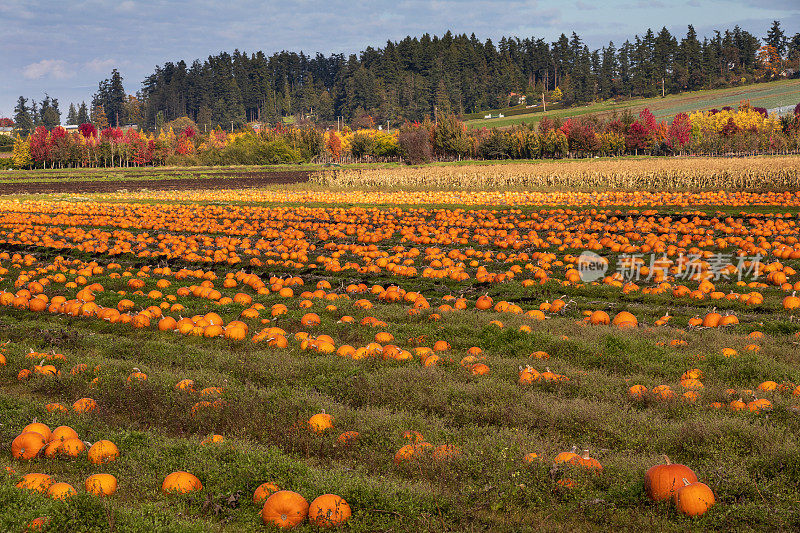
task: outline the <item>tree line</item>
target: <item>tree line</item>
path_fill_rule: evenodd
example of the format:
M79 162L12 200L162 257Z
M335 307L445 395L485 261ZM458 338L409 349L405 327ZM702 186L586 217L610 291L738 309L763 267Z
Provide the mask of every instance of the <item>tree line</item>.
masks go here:
M800 71L800 32L789 37L775 20L766 36L759 38L737 26L700 39L692 25L681 38L664 28L657 32L650 29L617 46L614 42L592 51L575 32L550 43L540 38L503 37L496 44L491 40L481 41L473 34L412 37L387 42L383 48L368 47L358 54L309 55L284 51L267 56L264 52L223 52L203 60L168 62L146 77L136 95L126 95L120 74L114 69L110 78L100 83L88 112L90 120L100 128L135 123L148 130L158 130L164 123L186 115L203 128L237 128L250 121L274 122L291 115L322 123L336 122L337 118L355 122L368 115L377 123L398 124L453 114L460 115L504 107L514 103L512 93L525 96L528 103L537 102L557 90L566 106L613 98L645 97L770 80ZM14 116L21 132L29 132L38 124L46 125L43 114L44 102L31 110L21 96ZM72 104L67 123L81 123L87 115L85 103L77 110Z

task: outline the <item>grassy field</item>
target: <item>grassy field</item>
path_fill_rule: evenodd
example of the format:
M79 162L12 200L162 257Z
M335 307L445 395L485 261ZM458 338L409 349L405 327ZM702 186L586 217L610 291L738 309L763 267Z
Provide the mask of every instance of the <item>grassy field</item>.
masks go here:
M617 103L611 101L552 111L545 114L540 112L492 119L478 119L466 121L470 129L479 128L505 127L518 124L537 123L544 116L566 118L592 114L593 115L608 116L615 112L620 113L626 110L636 114L645 108L649 109L658 120L670 120L677 114L683 112L688 113L729 106L734 107L743 100L749 100L752 105L769 109L790 105L796 105L800 100L800 80L784 80L774 82L722 89L699 91L653 98L639 98ZM491 114L502 113L502 110L497 110Z
M0 489L0 531L21 531L36 517L47 517L46 531L268 531L252 498L255 488L268 481L311 500L327 492L343 497L353 510L346 531L667 531L796 530L800 525L800 406L799 323L783 301L800 282L800 200L794 192L680 192L683 206L668 203L678 196L655 191L641 204L639 193L577 194L567 189L530 194L520 187L503 190L336 188L300 184L250 190L148 191L67 197L47 195L0 197L0 439L2 443ZM34 419L51 427L70 425L84 441L110 440L121 450L117 460L96 466L85 452L19 461L9 454L11 441ZM653 503L645 494L644 475L664 455L691 468L714 493L717 504L695 519L680 514L672 502ZM674 268L652 277L622 260L641 253L646 268L652 252L680 266L680 254L708 253L698 270L710 273L715 254L735 268L708 286ZM22 475L36 472L73 485L77 494L63 502L16 486ZM591 282L573 278L577 255L590 248L611 262L605 276ZM200 492L164 495L161 482L173 471L190 471L203 483ZM116 494L101 499L84 490L86 476L102 472L114 475L119 484ZM633 313L636 327L590 324L589 313ZM601 471L554 461L557 454L574 449L600 461ZM692 326L692 319L717 312L737 317L728 327ZM757 279L736 256L762 254L765 270ZM312 432L309 417L323 412L334 417L331 430ZM79 414L71 405L84 396L97 402L94 411ZM768 399L770 406L733 409L738 399ZM184 335L163 317L192 317ZM531 380L527 366L565 378ZM397 169L399 185L425 169ZM418 431L424 444L409 445L408 431ZM227 329L215 331L210 314L217 314ZM637 383L649 390L639 398L628 392ZM482 296L492 297L489 310L476 308ZM48 298L44 311L35 311L37 295ZM184 379L194 380L190 391L175 388ZM359 433L354 441L339 437L348 430ZM212 435L222 435L223 442L201 443ZM306 520L298 531L319 531ZM666 384L674 394L651 392Z

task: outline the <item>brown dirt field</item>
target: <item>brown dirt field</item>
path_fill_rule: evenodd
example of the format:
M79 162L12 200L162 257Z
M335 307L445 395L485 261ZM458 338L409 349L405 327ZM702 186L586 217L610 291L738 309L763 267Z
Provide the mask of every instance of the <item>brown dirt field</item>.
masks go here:
M212 178L185 178L149 180L99 181L90 181L70 180L45 182L23 181L16 183L0 183L0 195L13 194L76 193L91 193L114 192L123 189L131 191L144 189L155 190L179 190L255 188L273 185L279 185L308 182L310 171L254 172L219 174Z

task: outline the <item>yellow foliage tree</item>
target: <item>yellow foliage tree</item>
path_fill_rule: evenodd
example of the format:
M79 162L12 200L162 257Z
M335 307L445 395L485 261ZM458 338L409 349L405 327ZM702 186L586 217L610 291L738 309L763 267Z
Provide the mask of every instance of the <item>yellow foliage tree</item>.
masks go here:
M17 135L14 142L12 159L15 167L20 169L29 167L31 165L32 161L30 153L30 148L28 140L23 139Z

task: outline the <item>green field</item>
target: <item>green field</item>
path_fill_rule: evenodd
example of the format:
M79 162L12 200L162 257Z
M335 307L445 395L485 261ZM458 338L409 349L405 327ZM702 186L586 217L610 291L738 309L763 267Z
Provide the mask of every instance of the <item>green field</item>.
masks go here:
M740 87L712 90L705 90L663 97L634 99L618 103L610 101L548 112L545 116L565 118L591 114L606 115L627 110L637 114L646 107L660 120L671 120L676 114L729 106L734 107L743 100L749 100L752 105L769 109L800 103L800 80L784 80L773 82L749 85ZM468 120L467 125L470 129L486 127L506 127L518 124L537 123L545 114L539 112L502 118ZM502 113L504 110L492 110L492 114Z

